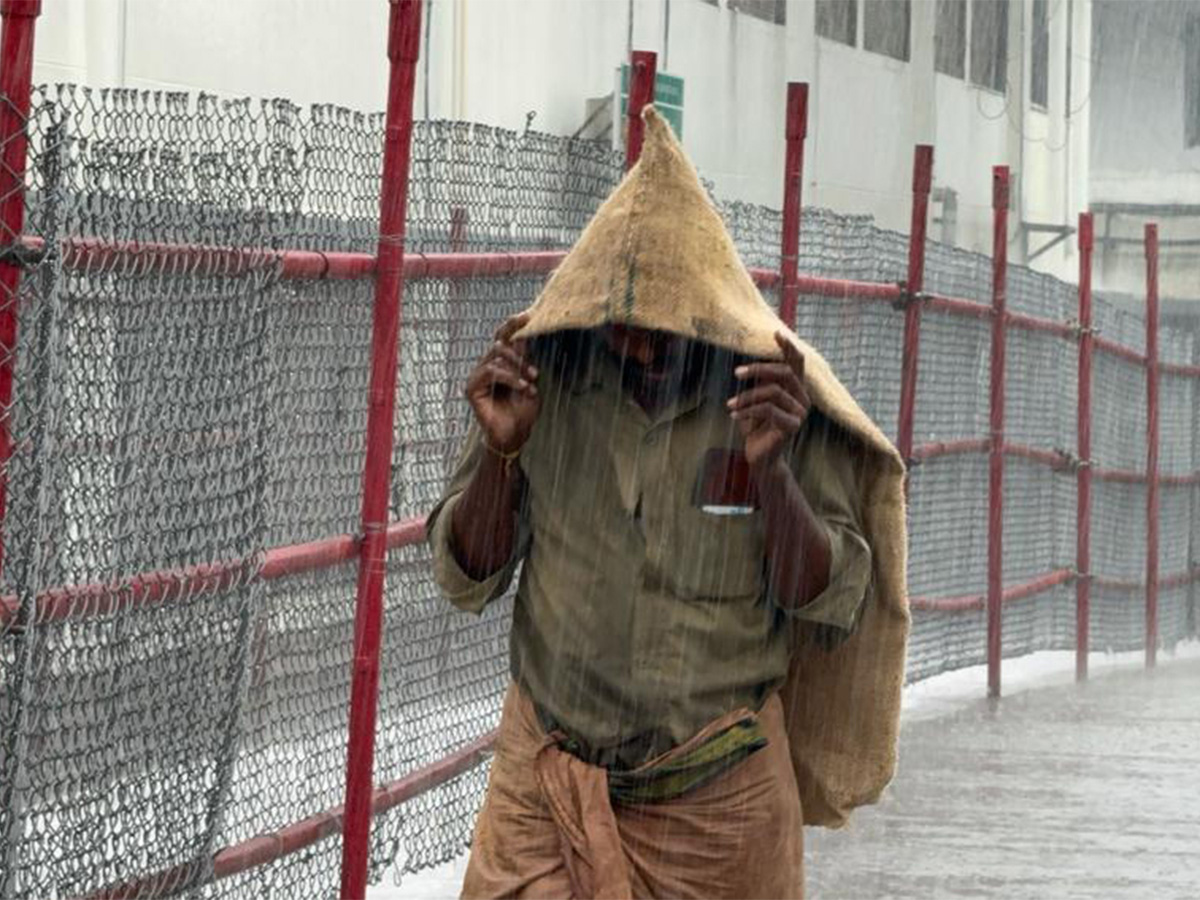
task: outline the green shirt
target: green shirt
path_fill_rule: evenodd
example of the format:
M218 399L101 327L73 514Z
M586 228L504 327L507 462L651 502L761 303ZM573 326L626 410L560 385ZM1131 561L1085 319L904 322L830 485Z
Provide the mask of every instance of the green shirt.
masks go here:
M477 613L505 591L523 560L514 608L510 652L512 674L532 698L545 725L563 730L584 759L616 769L631 768L687 740L708 723L738 707L756 709L783 682L788 666L791 616L852 630L871 578L871 552L862 535L858 465L845 438L819 412L809 414L790 459L800 488L829 535L832 551L829 587L804 607L786 613L775 601L767 583L762 512L718 516L695 505L695 488L706 453L711 448L743 449L740 435L724 404L729 396L707 386L651 415L622 390L617 361L600 353L584 378L567 385L543 369L539 382L543 409L519 460L527 485L513 557L494 575L477 582L461 571L451 547L452 509L486 451L477 429L471 431L444 495L428 522L436 580L451 604Z

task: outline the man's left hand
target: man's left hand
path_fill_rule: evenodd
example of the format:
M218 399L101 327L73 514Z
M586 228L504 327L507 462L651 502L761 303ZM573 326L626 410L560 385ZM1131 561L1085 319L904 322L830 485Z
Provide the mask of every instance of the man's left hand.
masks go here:
M763 472L772 467L791 440L799 431L808 413L810 401L804 382L804 356L784 332L776 332L775 339L783 353L784 361L752 363L737 367L734 374L743 387L727 404L744 440L747 461L752 470Z

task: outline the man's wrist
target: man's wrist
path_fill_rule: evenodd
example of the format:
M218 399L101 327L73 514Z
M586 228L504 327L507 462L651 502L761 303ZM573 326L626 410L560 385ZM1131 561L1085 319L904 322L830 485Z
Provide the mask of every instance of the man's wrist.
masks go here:
M522 448L510 453L504 453L496 450L484 439L485 452L482 465L497 485L504 490L511 490L519 480L520 472L519 457Z
M782 454L777 454L771 460L751 465L750 470L751 477L761 497L770 496L771 492L781 484L792 478L792 473L784 459Z
M511 462L515 460L519 457L524 445L524 440L513 449L506 449L494 444L485 437L483 443L488 452L506 462Z

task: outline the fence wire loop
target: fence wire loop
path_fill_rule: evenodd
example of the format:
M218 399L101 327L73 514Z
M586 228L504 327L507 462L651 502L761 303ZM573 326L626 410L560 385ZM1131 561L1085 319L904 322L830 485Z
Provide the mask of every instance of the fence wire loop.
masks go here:
M34 269L47 262L52 262L56 254L44 244L38 245L33 245L26 241L18 240L6 244L0 248L0 264L6 264L15 266L27 271Z

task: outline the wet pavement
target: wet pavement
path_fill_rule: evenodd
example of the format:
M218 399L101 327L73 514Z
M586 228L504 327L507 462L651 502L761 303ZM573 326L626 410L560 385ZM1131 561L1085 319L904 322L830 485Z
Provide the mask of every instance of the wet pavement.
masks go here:
M808 900L1003 898L1007 900L1200 900L1200 656L1167 659L1153 674L1134 669L1103 672L1081 687L1072 684L1069 663L1057 662L1058 672L1038 672L1030 659L1005 662L1010 693L998 705L975 699L983 689L983 669L951 674L906 689L899 775L878 806L858 811L845 831L806 830ZM465 869L465 855L443 866L370 889L371 900L426 900L457 896ZM1052 676L1058 686L1041 687Z
M953 714L906 724L901 735L901 772L879 805L858 812L844 832L807 831L807 896L812 900L887 898L1129 898L1163 900L1200 898L1200 660L1177 660L1152 671L1106 674L1086 684L1027 691L992 705L982 699Z

